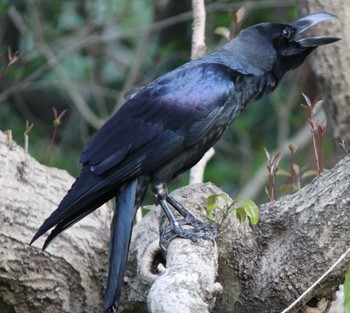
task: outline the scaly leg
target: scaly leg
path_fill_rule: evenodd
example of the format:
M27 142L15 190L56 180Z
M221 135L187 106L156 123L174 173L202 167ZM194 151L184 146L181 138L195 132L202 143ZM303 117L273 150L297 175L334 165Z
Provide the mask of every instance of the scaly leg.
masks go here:
M168 219L170 224L166 229L161 235L160 241L160 245L163 250L166 250L171 240L176 237L180 237L192 240L194 242L198 241L198 239L203 239L212 241L214 243L217 233L216 227L211 224L205 224L196 218L189 212L179 203L173 198L167 194L166 185L164 184L159 184L154 186L153 185L154 195L158 200ZM183 219L177 220L172 211L169 204L175 208L183 217ZM188 225L193 226L190 228L183 228L182 225Z

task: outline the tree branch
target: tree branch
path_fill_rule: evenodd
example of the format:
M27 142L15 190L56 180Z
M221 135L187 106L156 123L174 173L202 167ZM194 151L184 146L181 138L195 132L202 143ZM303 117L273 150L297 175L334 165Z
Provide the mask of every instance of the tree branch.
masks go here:
M213 312L258 313L282 312L301 295L331 267L348 248L350 240L350 226L348 222L350 215L350 156L340 162L331 170L296 193L284 197L277 201L262 205L259 210L260 218L258 225L254 226L248 224L240 225L234 215L230 215L220 230L217 240L219 255L219 281L223 287L223 294L217 298ZM307 303L312 299L309 306L318 306L318 312L324 312L329 305L349 265L350 258L348 254L320 283L307 293L304 297L290 312L298 312L302 308L307 312L312 312ZM204 208L207 197L223 192L209 183L188 186L177 190L174 197L195 215L199 216L198 206ZM179 259L182 254L182 246L192 245L185 257L186 261L177 260L178 267L175 272L185 272L192 264L197 254L206 257L208 253L201 252L190 242L180 239L174 240ZM181 286L169 284L167 289L175 293L187 288L187 284L183 282ZM152 287L154 291L148 296L154 298L164 298L156 290L163 289L159 287ZM136 226L139 232L147 231L148 227L142 222ZM166 264L166 271L175 276L171 282L176 281L176 275ZM136 273L129 281L140 279ZM219 205L224 208L225 203L220 200ZM148 237L139 233L137 240L142 237ZM193 271L206 272L197 268ZM163 312L157 309L150 312ZM145 241L140 244L145 247ZM149 219L154 222L155 218Z
M226 301L224 307L232 307L234 312L280 312L296 299L334 263L348 248L350 237L350 226L347 221L350 216L350 156L341 161L331 170L324 175L313 180L310 184L294 194L284 197L279 200L260 207L260 221L256 227L248 227L242 230L228 226L229 231L220 232L219 253L221 261L219 265L219 275L225 265L224 260L235 258L231 274L224 277L223 285L225 289L225 277L237 277L240 288L233 302ZM330 302L349 265L349 255L336 269L304 298L303 302L294 308L291 312L296 312L312 298L315 303L323 301ZM234 246L228 243L234 242Z
M63 234L44 253L41 249L42 239L31 248L29 242L44 220L54 210L73 182L73 178L65 171L41 165L22 149L14 143L8 146L6 135L0 131L0 213L0 304L1 312L16 312L21 313L40 312L44 313L59 312L65 313L78 312L100 312L102 307L103 289L106 279L108 240L108 233L107 229L108 211L106 206L93 213Z
M216 248L206 241L196 244L184 239L176 239L170 242L166 265L154 245L155 240L159 240L159 214L154 209L134 228L120 312L147 313L146 301L150 286L155 280L148 298L148 304L156 313L163 309L166 302L160 294L166 290L168 297L183 307L185 300L178 293L191 295L189 303L195 302L203 311L244 313L257 312L262 313L281 312L309 288L349 248L350 236L350 155L324 175L317 178L298 192L260 207L260 219L258 225L240 225L233 213L226 219L217 239L217 248L219 255L219 281L223 287L223 294L219 297L220 285L215 283L216 271ZM0 177L0 224L0 253L3 257L0 266L0 304L17 312L32 312L34 308L44 313L53 311L68 312L98 312L101 306L107 257L107 211L99 210L86 218L59 237L46 252L28 246L28 242L44 218L55 208L73 180L65 172L40 165L15 144L8 145L6 135L0 132L0 165L2 170ZM289 312L296 312L309 301L327 307L348 267L350 259L348 254L337 266ZM204 209L207 197L213 194L221 194L221 190L211 184L196 184L178 190L172 195L196 216L205 221ZM221 198L218 205L224 208L225 204ZM17 190L21 190L20 198Z
M206 19L205 4L204 0L192 0L193 14L193 30L192 39L191 60L201 57L205 54L206 50L205 37L205 27ZM205 168L208 162L216 152L212 147L203 157L190 171L190 177L189 184L191 184L203 182Z
M192 43L191 60L193 60L203 56L206 53L205 34L206 14L205 9L205 5L204 0L192 0L193 14L193 26Z
M204 175L205 169L207 164L214 155L215 154L215 150L216 149L212 148L208 150L202 158L195 166L191 168L190 173L189 184L194 184L203 182Z

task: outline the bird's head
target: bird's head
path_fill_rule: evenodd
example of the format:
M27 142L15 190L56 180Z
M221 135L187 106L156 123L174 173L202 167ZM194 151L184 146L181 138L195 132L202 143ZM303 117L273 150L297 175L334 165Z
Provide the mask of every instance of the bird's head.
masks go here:
M327 36L304 37L303 33L310 28L320 22L331 19L337 19L335 15L328 13L314 13L303 17L289 24L277 24L278 26L272 42L277 53L277 57L283 66L285 71L287 71L297 67L302 64L308 54L321 45L329 44L340 40L340 38Z
M245 67L249 64L262 72L271 71L275 71L278 78L282 77L286 72L297 67L302 64L306 57L318 46L328 44L340 40L340 38L326 36L308 37L304 37L303 33L308 29L320 22L337 18L335 15L328 13L314 13L303 17L289 24L265 23L258 24L248 28L232 41L228 46L234 54L239 51L241 59L247 59L244 63Z

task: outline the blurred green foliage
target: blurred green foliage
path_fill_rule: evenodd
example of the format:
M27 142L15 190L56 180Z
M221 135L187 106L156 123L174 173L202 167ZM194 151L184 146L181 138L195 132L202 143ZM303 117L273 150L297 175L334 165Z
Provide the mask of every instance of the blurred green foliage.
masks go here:
M82 116L70 94L57 76L57 70L49 62L50 57L39 48L41 43L45 43L73 84L70 86L79 93L96 116L106 120L123 102L123 94L128 90L146 83L179 65L189 60L191 44L191 13L184 17L182 13L190 11L190 1L106 0L63 1L47 0L2 1L0 8L1 26L1 54L6 55L8 45L19 51L20 61L9 69L0 85L0 130L12 129L14 139L22 146L26 120L35 124L29 136L29 153L42 163L47 164L49 146L53 131L53 121L52 106L61 111L67 107L68 111L59 129L50 165L66 169L73 175L78 175L80 167L78 162L80 153L85 143L95 130ZM253 179L256 171L267 162L263 149L274 150L281 142L300 130L307 121L307 116L301 107L301 91L311 96L318 94L307 64L295 73L289 75L273 94L248 107L216 146L216 156L209 162L205 175L205 181L212 181L235 198L241 186ZM245 1L247 12L242 28L264 21L278 22L294 20L298 15L292 1L283 4L277 1ZM207 43L209 52L226 41L213 33L215 29L222 26L230 27L232 21L227 9L238 10L236 2L218 1L207 1L209 12L207 16ZM311 146L297 153L297 164L314 166ZM327 139L324 145L326 167L333 162L331 140ZM177 178L170 189L188 183L188 174ZM257 202L267 201L262 187ZM287 169L289 160L285 159L281 165ZM174 18L174 22L164 26L163 22Z

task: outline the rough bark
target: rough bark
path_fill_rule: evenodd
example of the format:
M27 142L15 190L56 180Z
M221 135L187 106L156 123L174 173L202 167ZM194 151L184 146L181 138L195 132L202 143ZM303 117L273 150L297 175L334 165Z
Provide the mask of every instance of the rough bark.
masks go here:
M164 262L156 248L159 231L159 212L153 209L134 229L130 251L125 287L123 291L120 312L147 312L147 302L150 312L167 312L164 307L176 308L181 303L193 302L203 312L268 313L281 312L301 294L347 250L350 243L350 156L341 161L331 170L298 192L260 207L260 220L257 226L239 225L235 216L231 214L219 231L217 243L219 270L218 280L223 287L223 292L219 297L220 285L214 283L216 270L216 249L208 242L193 243L182 239L172 240ZM36 247L28 247L28 242L40 224L55 207L73 180L66 172L40 165L15 144L9 147L4 134L0 132L0 179L1 183L0 196L0 312L100 312L106 273L108 231L105 226L109 216L105 209L101 209L64 233L44 253ZM304 303L314 306L324 307L315 312L325 312L349 264L349 256L314 289L290 312L297 312ZM212 184L199 184L179 189L174 194L175 198L189 208L194 215L203 219L203 209L206 197L222 192ZM220 205L225 206L221 199Z
M260 207L260 220L258 226L252 226L248 224L240 225L233 214L221 228L217 242L219 254L219 276L218 281L223 285L223 293L218 299L213 311L223 313L228 312L243 313L265 313L281 312L301 294L347 250L350 240L350 226L348 222L350 211L350 157L342 161L331 171L317 179L297 193L285 197L280 200ZM314 289L291 312L299 312L301 304L307 313L311 307L318 312L326 312L349 264L349 256L341 264ZM178 194L200 194L203 200L212 194L222 193L219 189L210 184L191 186L178 190ZM187 208L198 205L198 199L188 198Z
M130 248L125 289L122 295L121 304L118 312L157 313L203 313L211 311L215 303L216 297L221 291L221 285L214 282L217 276L218 264L217 247L210 242L204 240L194 243L185 239L176 238L171 241L166 252L166 259L164 259L159 247L159 231L167 222L166 218L160 218L160 208L152 206L150 211L134 228ZM173 192L172 196L203 221L206 220L203 208L205 199L214 193L221 192L218 188L211 184L198 184L191 188L182 188Z
M219 278L223 278L224 296L222 303L216 307L217 312L256 312L267 313L280 312L292 302L327 270L348 248L350 240L349 210L350 204L350 187L349 182L350 158L348 157L336 165L331 171L315 180L297 193L282 198L278 201L261 206L259 224L255 227L236 227L228 226L218 239L219 253ZM349 263L349 255L341 265L334 270L325 280L305 297L304 302L314 306L321 303L326 309L343 277ZM237 294L228 294L225 281L228 276L228 283L233 283L232 277L236 277ZM232 260L230 266L225 266L226 260ZM297 306L292 312L297 312L301 307ZM325 308L317 312L327 312ZM225 275L220 275L221 271L225 271Z
M102 300L106 271L108 228L108 213L106 207L91 215L59 237L45 252L41 252L42 238L30 248L29 242L41 224L55 208L74 180L67 172L53 168L49 168L40 164L27 154L13 142L9 144L4 133L0 132L0 264L0 312L6 313L53 312L101 312Z
M233 214L221 228L217 240L219 256L219 274L218 281L223 285L223 293L218 297L213 312L229 313L268 313L281 312L310 286L347 250L350 242L350 226L348 222L350 211L350 156L336 165L331 171L316 179L312 183L296 193L260 207L260 220L257 226L240 225ZM329 306L349 264L349 255L339 265L290 312L308 312L327 312ZM191 209L194 214L198 215L198 206L202 207L206 198L213 194L218 194L223 192L211 184L198 184L179 189L175 194L179 201L185 202L187 208ZM149 294L148 301L167 301L164 291L180 292L176 284L167 287L161 293L155 292ZM179 272L191 269L193 263L185 262ZM175 249L186 249L183 245L193 245L185 240L180 240L181 244ZM146 230L148 222L154 223L154 219L150 219L138 231ZM167 304L177 308L169 297ZM136 275L131 281L141 279ZM187 291L187 284L182 287ZM160 312L158 309L150 312ZM221 207L226 204L221 202Z
M106 277L109 230L109 210L105 207L88 216L61 235L45 252L41 252L42 238L30 248L29 242L41 224L56 207L71 185L74 180L66 171L50 168L40 164L13 142L9 142L5 134L0 132L0 286L0 313L23 312L102 312L102 302ZM129 261L125 279L126 283L122 296L119 312L147 312L147 294L154 281L158 279L153 289L162 289L181 272L185 273L180 283L174 284L167 288L167 297L158 297L159 291L153 292L149 302L152 312L168 312L160 308L170 304L163 300L171 299L179 304L187 305L189 300L194 301L202 309L208 305L213 306L215 299L212 295L218 290L219 286L214 284L217 271L217 256L215 246L204 241L197 245L185 240L173 240L169 245L167 259L167 267L159 279L159 270L162 266L155 267L162 259L154 246L158 247L159 235L159 210L155 207L134 229L130 248ZM187 262L192 262L192 275L188 275L190 268ZM180 290L185 297L177 297ZM198 210L197 203L192 210ZM181 196L176 197L183 202ZM149 254L155 251L155 256ZM154 260L157 256L160 261ZM184 282L187 287L181 286Z
M316 75L320 90L324 99L324 106L328 114L329 121L332 128L333 134L337 148L339 149L338 143L343 140L348 146L350 143L350 72L350 57L349 53L350 49L350 8L348 0L336 0L332 1L314 0L298 1L298 7L302 15L309 13L326 11L336 14L340 20L319 24L320 29L314 28L312 31L316 34L322 33L322 34L341 37L343 39L335 44L326 46L316 50L310 57L312 67Z
M221 291L221 286L215 282L217 276L218 258L216 245L209 241L205 240L201 240L195 243L185 239L176 238L170 242L166 255L166 270L156 279L151 288L148 297L148 303L149 311L153 313L209 313L215 304L216 295ZM209 185L198 184L193 188L182 188L172 193L179 203L190 210L197 217L206 222L204 210L206 198L218 190L215 186ZM166 218L161 224L167 223Z

